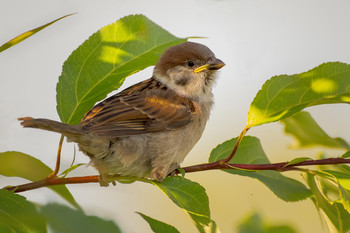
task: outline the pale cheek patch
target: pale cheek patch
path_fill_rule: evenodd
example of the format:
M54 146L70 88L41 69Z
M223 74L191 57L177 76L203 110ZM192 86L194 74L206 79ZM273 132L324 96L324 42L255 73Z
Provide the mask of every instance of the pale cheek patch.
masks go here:
M205 84L208 73L204 71L203 72L195 73L182 66L177 66L172 68L167 71L166 76L163 76L157 73L156 69L153 76L164 84L170 89L174 91L178 94L185 97L198 100L208 102L206 101L211 101L212 97L211 91L212 81L208 81L207 85Z

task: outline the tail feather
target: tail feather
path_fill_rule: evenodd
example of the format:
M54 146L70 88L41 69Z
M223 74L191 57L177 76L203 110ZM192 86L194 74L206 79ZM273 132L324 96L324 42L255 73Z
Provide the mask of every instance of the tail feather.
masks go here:
M82 135L83 133L82 127L79 125L71 125L47 119L42 119L38 118L36 119L29 117L26 117L22 118L18 118L19 121L21 121L21 125L24 127L32 128L36 128L54 132L60 133L66 136L75 136Z

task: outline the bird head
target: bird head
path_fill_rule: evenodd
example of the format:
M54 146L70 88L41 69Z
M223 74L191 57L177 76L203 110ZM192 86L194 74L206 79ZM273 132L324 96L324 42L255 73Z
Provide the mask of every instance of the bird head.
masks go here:
M225 63L214 56L216 55L206 46L198 43L186 42L169 48L162 54L154 69L153 77L163 83L170 89L183 96L192 99L201 100L205 101L206 99L211 100L212 96L211 90L216 78L215 72L225 65Z

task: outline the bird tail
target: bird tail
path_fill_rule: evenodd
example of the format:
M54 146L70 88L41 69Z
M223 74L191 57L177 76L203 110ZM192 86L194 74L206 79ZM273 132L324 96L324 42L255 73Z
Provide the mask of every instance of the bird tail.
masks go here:
M36 128L45 130L59 133L65 136L71 137L78 136L83 134L83 131L80 125L71 125L47 119L42 119L38 118L36 119L29 117L26 117L22 118L18 118L19 121L21 121L21 125L24 127L32 128Z

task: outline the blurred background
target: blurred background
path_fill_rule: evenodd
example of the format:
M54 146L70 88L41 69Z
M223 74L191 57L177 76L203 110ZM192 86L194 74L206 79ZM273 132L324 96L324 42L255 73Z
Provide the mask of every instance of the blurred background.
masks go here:
M245 125L249 106L255 95L265 81L274 75L300 73L313 68L324 62L339 61L350 63L350 0L264 0L178 0L174 1L110 0L95 1L91 0L18 0L14 1L2 1L0 12L0 45L22 33L70 13L78 13L54 24L25 41L0 54L0 152L12 150L24 152L38 158L53 168L55 163L58 142L60 135L33 129L23 129L16 119L23 116L42 117L59 120L56 110L56 85L63 63L74 49L100 28L130 14L143 14L171 33L179 37L199 36L207 38L191 40L207 45L226 65L220 72L220 76L214 91L216 103L206 129L201 139L184 161L183 166L206 162L212 148L229 139L238 136ZM310 200L294 203L287 203L279 199L258 181L249 178L234 176L218 171L197 172L185 176L201 184L206 188L210 203L212 218L216 221L222 232L235 232L238 222L256 210L264 217L274 222L294 225L298 232L327 232L321 222L318 213ZM151 232L148 225L136 212L140 212L175 226L182 232L197 232L189 218L162 193L153 186L136 182L128 185L118 183L116 187L100 188L98 184L68 185L73 195L88 214L95 215L115 221L125 233ZM299 156L314 157L320 149L304 150L294 150L287 148L294 140L285 135L281 124L273 123L252 129L248 134L259 137L266 153L272 162L283 162ZM350 141L350 107L338 104L329 106L318 106L307 109L330 136L338 136ZM65 202L46 188L23 193L29 200L40 203ZM151 67L128 78L122 88L150 77L152 72ZM74 153L74 145L64 143L62 169L69 167ZM94 168L82 166L71 174L77 176L97 174ZM27 182L19 179L0 177L0 187ZM79 152L76 157L76 163L88 162L88 158ZM297 171L283 174L301 180ZM342 152L327 150L326 155L335 156Z

